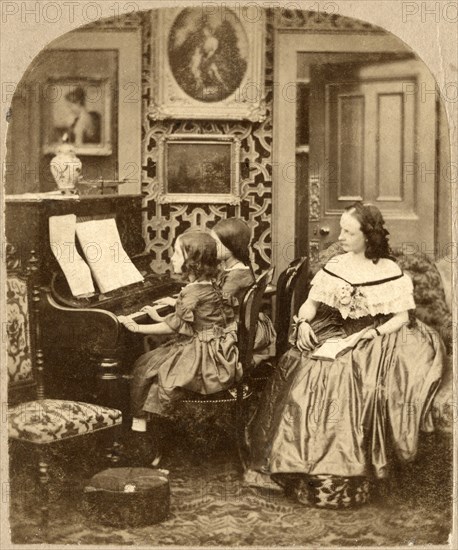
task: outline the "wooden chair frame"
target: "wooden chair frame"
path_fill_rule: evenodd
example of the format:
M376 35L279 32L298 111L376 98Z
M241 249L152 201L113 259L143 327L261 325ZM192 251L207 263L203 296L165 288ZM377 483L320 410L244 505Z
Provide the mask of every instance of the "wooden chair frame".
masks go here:
M37 260L33 250L30 259L24 270L21 260L14 260L15 250L10 244L7 248L7 273L23 281L26 286L28 309L28 349L31 359L35 382L29 385L27 392L19 391L19 399L15 399L13 392L9 391L9 398L10 404L8 408L9 432L9 441L17 441L23 444L32 445L36 452L38 465L38 477L41 490L41 533L46 541L48 537L49 511L48 505L49 497L49 480L47 452L48 446L56 446L64 443L69 439L73 439L112 429L121 426L122 418L121 412L115 409L107 408L104 412L113 413L113 424L106 426L97 426L84 433L66 434L60 438L50 441L45 440L40 441L38 437L30 437L26 430L22 433L17 431L10 423L11 418L23 415L27 419L30 412L39 417L45 413L45 408L40 405L49 402L56 403L56 411L59 405L75 405L89 412L90 404L71 401L49 400L45 399L45 385L44 381L45 361L42 349L38 318L40 314L40 303L41 289L37 281ZM112 447L109 456L113 465L118 463L118 445L114 434ZM27 426L26 420L23 426ZM33 390L34 396L31 400Z
M251 394L249 390L250 376L253 365L253 356L257 324L266 288L273 278L274 268L270 268L255 281L247 290L242 299L239 312L238 339L239 359L243 372L242 378L233 386L235 396L226 393L222 398L221 394L204 396L197 395L180 401L183 403L207 406L232 403L235 405L235 413L236 417L235 424L238 452L243 469L246 469L247 457L247 449L245 440L246 402Z
M286 352L288 344L288 336L293 306L293 300L296 284L304 272L308 274L308 269L309 265L308 258L304 256L295 259L289 265L280 275L277 282L276 304L275 313L275 327L277 335L276 354L277 359Z

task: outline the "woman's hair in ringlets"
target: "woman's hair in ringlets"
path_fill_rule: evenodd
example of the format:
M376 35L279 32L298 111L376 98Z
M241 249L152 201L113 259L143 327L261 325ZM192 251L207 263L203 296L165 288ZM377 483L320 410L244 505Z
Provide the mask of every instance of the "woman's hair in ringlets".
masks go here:
M202 278L208 279L212 279L216 277L218 265L216 241L206 232L197 230L189 230L177 237L177 241L182 248L184 259L184 263L182 269L183 273L187 275L192 274L198 280Z
M243 219L237 218L230 218L221 220L215 224L212 228L224 246L229 249L235 258L247 266L251 265L249 250L249 247L251 239L251 229Z
M388 241L388 237L389 233L384 226L385 222L380 210L375 205L366 205L360 202L355 202L344 210L358 220L361 226L361 230L366 238L366 243L365 256L373 261L373 263L377 263L380 258L392 258L391 252Z

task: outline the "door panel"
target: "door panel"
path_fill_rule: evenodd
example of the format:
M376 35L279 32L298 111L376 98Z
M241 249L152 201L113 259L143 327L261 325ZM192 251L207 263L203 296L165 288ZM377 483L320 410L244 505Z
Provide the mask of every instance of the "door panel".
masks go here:
M339 220L343 209L357 199L378 205L384 216L391 235L390 244L395 245L408 242L413 246L432 249L434 244L435 128L435 104L434 81L427 71L415 60L398 61L367 64L344 63L313 66L311 72L310 133L310 186L320 185L320 219L310 223L311 248L323 248L336 240L339 232Z

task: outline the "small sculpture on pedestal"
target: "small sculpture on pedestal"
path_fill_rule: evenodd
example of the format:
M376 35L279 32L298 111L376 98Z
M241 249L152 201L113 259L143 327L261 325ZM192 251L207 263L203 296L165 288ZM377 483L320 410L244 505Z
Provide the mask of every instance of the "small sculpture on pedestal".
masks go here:
M50 169L59 190L64 194L73 194L77 192L75 185L81 180L82 166L81 160L76 155L73 145L68 142L68 134L64 134L62 141L64 142L58 147L56 155L51 160L50 165Z

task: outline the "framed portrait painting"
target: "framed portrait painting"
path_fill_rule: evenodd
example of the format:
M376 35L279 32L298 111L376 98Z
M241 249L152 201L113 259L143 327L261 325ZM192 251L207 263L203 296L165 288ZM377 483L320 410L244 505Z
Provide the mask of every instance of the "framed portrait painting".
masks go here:
M160 190L158 201L162 203L217 203L238 204L240 200L240 178L239 173L240 143L238 139L233 136L219 135L208 135L175 134L162 137L159 145L159 172Z
M264 32L265 23L264 12L253 3L249 6L239 5L238 9L229 9L224 4L220 6L214 5L210 11L200 7L194 7L153 10L153 17L159 31L153 39L154 93L149 108L149 116L155 119L178 118L247 119L253 121L262 121L265 117L264 68Z
M84 179L88 181L125 181L118 189L119 194L138 194L141 187L141 140L131 136L141 136L142 120L142 106L140 89L141 75L142 41L141 32L138 28L102 30L87 29L83 28L64 34L49 45L40 54L42 58L34 74L34 80L40 83L40 108L36 110L36 101L30 109L30 116L36 132L32 142L40 143L38 162L48 163L50 159L43 159L43 155L55 154L53 147L59 144L57 140L73 125L74 130L70 138L74 143L77 156L82 157ZM80 108L70 105L66 97L68 93L71 104L84 100L87 113L82 117L81 124L76 121ZM89 131L85 130L89 121Z
M85 155L112 155L112 84L109 79L60 77L49 78L45 85L42 96L42 124L43 154L55 153L60 143L65 141L74 145L76 154Z

